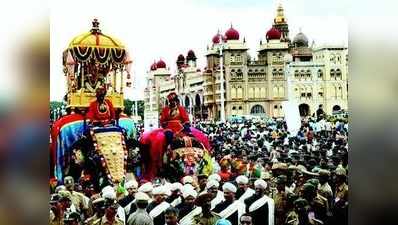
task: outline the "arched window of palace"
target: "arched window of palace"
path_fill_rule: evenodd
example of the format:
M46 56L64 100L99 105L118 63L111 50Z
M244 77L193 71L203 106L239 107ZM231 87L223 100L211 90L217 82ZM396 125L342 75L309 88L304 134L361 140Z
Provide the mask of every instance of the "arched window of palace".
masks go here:
M323 73L321 69L319 69L317 73L319 79L323 79Z
M280 77L284 77L283 70L281 67L279 70L279 75Z
M236 61L239 62L243 61L242 60L242 58L240 54L239 53L236 57Z
M243 90L242 86L238 86L237 93L237 98L243 98Z
M330 70L330 75L331 79L335 79L335 70L333 69Z
M318 94L319 98L323 98L324 96L324 91L323 87L320 87L319 90Z
M306 77L307 79L311 79L311 72L312 71L308 70L306 72Z
M272 74L274 78L277 77L277 70L274 68L272 72Z
M250 114L264 114L265 112L264 108L262 108L264 107L260 105L256 105L252 107L251 110Z
M336 79L342 79L342 76L341 71L342 70L338 69L336 71Z
M237 109L239 109L238 113L240 114L238 115L243 115L244 114L243 109L242 105L241 107L240 105L239 108Z

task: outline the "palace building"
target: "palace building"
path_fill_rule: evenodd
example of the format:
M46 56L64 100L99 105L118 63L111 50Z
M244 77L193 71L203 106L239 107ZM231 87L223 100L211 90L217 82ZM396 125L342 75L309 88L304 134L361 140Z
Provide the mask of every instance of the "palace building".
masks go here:
M265 34L265 40L259 43L256 60L249 56L247 44L236 28L231 25L224 35L216 34L207 50L206 58L207 64L203 70L198 68L194 51L189 50L186 56L180 55L176 59L177 72L173 75L162 60L154 63L151 67L147 77L148 85L145 94L146 112L155 114L159 114L161 109L166 102L166 97L169 92L174 91L180 96L180 101L187 109L193 118L218 120L220 117L221 95L224 94L224 106L226 118L233 116L253 115L279 117L285 116L281 103L288 100L288 75L290 79L290 96L298 103L301 116L311 115L322 105L325 112L330 114L334 111L347 110L348 88L347 76L348 70L348 49L344 46L319 46L309 45L307 36L301 30L291 41L287 21L285 17L283 7L279 5L272 26ZM220 49L221 47L224 67L220 68ZM224 76L224 84L220 82L221 68ZM292 56L291 62L285 60L287 54ZM221 85L224 85L224 90L221 94Z

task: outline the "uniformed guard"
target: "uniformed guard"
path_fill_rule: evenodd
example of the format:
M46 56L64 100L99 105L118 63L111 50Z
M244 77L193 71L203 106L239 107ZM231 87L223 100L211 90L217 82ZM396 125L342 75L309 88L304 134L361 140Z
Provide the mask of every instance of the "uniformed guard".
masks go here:
M219 186L219 182L217 180L211 179L213 180L209 180L206 186L207 192L211 194L212 194L211 206L211 210L212 210L220 203L224 200L224 196L223 192L218 190Z
M287 194L285 190L286 183L288 178L284 175L279 175L277 178L276 183L277 187L276 185L277 192L273 198L275 203L275 209L276 225L283 225L285 221L287 212Z
M257 179L254 184L256 193L249 198L245 200L246 210L252 217L254 225L274 225L274 200L266 195L265 196L265 191L267 187L267 183L261 179Z
M310 219L311 221L315 221L315 222L324 224L327 220L327 209L323 202L316 198L317 194L317 190L315 186L310 183L305 183L303 186L302 194L303 198L307 200L309 204L309 215L312 215Z
M104 208L105 199L101 197L95 198L92 202L94 213L94 215L89 218L83 222L85 223L83 224L91 225L97 220L103 216L105 212L105 206Z
M244 203L244 199L245 200L253 195L255 192L253 189L248 186L249 181L248 177L244 175L241 175L236 178L236 183L238 184L238 188L236 194L236 198L239 200Z
M337 167L335 172L336 176L336 184L335 197L333 211L334 220L333 223L343 224L343 225L348 223L348 186L346 183L346 171L345 169L341 167Z
M150 200L150 197L146 194L142 192L137 192L135 195L135 199L136 211L129 216L127 222L128 225L153 225L153 221L149 214L147 213L146 209L148 205L148 201Z
M186 220L190 219L188 217L191 219L193 218L192 217L190 213L195 209L195 205L194 203L197 196L197 192L192 188L185 188L183 191L182 196L183 194L183 200L181 204L177 205L177 207L176 207L179 211L179 216L180 224L184 219ZM188 215L189 215L186 219L185 217Z
M70 196L72 203L78 212L83 213L89 208L89 198L83 195L82 193L75 191L75 185L73 177L69 176L68 176L64 178L64 183L67 191L70 192Z
M164 216L164 211L171 206L170 205L169 203L165 201L166 193L165 187L163 186L158 186L160 187L155 187L152 192L153 196L153 201L148 205L147 210L147 211L153 220L154 221L154 225L164 225L165 221Z
M171 203L169 204L173 207L177 207L180 203L181 204L183 199L182 198L182 190L183 186L181 183L177 182L176 182L172 184L170 190L171 190L171 194L166 200L166 202Z
M237 189L232 183L228 182L226 182L223 186L224 198L225 200L223 201L215 207L213 211L223 218L227 219L228 220L233 224L231 225L238 225L239 223L239 219L245 212L245 204L240 201L235 199L235 194L237 190Z

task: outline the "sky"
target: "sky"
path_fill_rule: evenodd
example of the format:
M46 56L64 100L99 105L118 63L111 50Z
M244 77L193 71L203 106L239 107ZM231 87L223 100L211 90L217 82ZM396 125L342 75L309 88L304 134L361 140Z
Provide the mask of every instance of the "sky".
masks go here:
M339 44L348 45L348 24L346 16L348 4L346 0L323 1L315 0L176 0L162 0L128 1L116 0L110 1L74 0L66 1L51 1L50 14L50 44L51 48L50 89L50 100L61 100L66 91L65 80L62 70L62 53L73 37L90 30L92 18L98 18L100 22L100 28L103 33L116 37L126 45L133 59L132 74L136 86L126 90L125 97L131 99L142 99L145 86L145 76L151 64L160 59L164 60L172 73L176 70L175 60L179 54L187 54L188 50L192 49L198 58L198 68L205 68L205 60L206 46L211 44L211 40L218 30L224 33L232 24L235 29L239 31L241 39L245 37L251 55L255 56L259 45L260 39L265 40L265 34L271 27L278 3L282 3L289 26L291 40L301 30L309 37L310 44L314 40L316 45L331 44Z

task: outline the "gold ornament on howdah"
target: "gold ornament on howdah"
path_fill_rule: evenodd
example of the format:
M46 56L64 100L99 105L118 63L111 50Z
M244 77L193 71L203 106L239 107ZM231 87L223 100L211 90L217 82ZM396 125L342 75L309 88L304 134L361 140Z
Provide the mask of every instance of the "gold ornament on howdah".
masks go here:
M131 75L130 73L132 61L126 47L121 41L114 37L103 33L100 28L98 19L94 19L92 23L92 27L90 31L81 34L73 38L66 49L63 53L63 70L67 80L68 91L67 96L67 108L87 108L91 102L95 100L95 91L100 87L104 87L107 91L106 98L112 101L114 107L124 109L123 94L123 88L131 86Z

